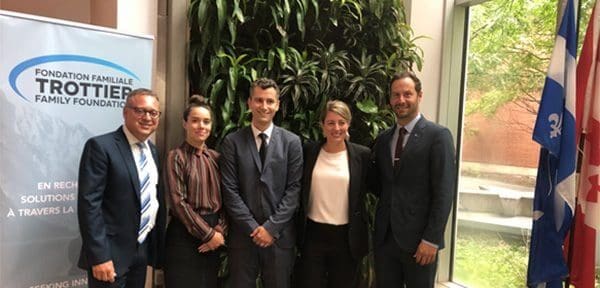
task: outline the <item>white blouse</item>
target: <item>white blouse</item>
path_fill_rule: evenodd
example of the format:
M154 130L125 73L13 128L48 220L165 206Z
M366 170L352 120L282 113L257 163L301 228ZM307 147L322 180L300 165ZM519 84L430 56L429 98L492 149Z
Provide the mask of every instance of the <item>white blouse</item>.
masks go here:
M321 149L314 167L312 174L312 179L307 210L307 216L315 222L334 225L343 225L349 223L349 199L348 195L349 183L349 170L347 150L334 153L330 153Z

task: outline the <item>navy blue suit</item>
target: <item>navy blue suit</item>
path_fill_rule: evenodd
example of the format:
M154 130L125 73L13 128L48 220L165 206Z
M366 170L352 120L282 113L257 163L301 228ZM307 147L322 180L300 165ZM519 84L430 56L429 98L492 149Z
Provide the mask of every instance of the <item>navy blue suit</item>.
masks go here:
M419 274L421 267L415 266L416 271L401 271L398 267L387 262L396 250L402 252L407 263L415 262L413 256L422 240L437 245L439 250L444 248L444 232L455 194L456 176L455 153L451 134L448 129L429 121L422 117L415 125L405 145L397 167L393 166L391 154L392 141L396 126L381 133L376 140L373 150L374 170L371 178L373 191L379 198L375 219L374 247L378 287L398 287L403 284L387 279L387 274L392 279L404 278L407 283L421 283L406 287L428 287L435 277L435 263L425 266L431 266L425 276Z
M116 131L89 139L86 143L81 158L79 170L78 199L78 214L79 226L82 238L82 246L79 262L79 267L90 271L92 266L112 260L118 276L124 275L134 260L139 245L137 241L140 218L140 184L135 161L128 141L121 127ZM155 226L144 242L147 247L147 264L160 269L163 257L164 229L166 220L165 205L163 194L161 187L157 187L157 196L159 203L159 208ZM159 168L156 147L150 143L150 149L155 162Z

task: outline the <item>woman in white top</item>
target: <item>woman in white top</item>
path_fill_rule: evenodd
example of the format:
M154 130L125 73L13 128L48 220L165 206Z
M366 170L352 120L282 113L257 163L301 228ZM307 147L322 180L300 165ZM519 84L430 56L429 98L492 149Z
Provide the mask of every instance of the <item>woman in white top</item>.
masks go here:
M304 173L298 229L301 255L299 266L301 287L356 287L358 280L358 269L361 261L368 251L368 239L367 218L364 202L367 185L367 177L370 161L370 152L369 148L346 141L351 120L350 108L343 102L335 100L328 102L321 116L321 124L325 140L320 143L309 143L304 145Z

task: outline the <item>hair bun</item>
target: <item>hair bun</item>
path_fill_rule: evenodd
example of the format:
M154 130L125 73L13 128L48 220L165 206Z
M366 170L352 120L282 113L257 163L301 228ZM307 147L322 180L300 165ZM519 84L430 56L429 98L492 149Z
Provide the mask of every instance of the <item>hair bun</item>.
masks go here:
M206 105L208 104L207 99L203 96L197 94L193 94L188 100L188 104L191 105Z

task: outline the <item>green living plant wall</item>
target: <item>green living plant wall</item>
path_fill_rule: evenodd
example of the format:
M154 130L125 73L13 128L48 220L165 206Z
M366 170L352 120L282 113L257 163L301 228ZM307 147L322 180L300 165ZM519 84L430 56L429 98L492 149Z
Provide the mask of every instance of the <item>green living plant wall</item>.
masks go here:
M379 132L393 122L393 115L385 108L389 77L396 71L407 69L422 69L422 50L414 44L413 30L405 22L404 9L400 0L278 0L274 1L214 0L192 0L189 12L190 36L189 56L190 92L208 97L216 112L213 142L218 145L225 135L247 124L249 119L246 102L250 83L258 77L268 77L277 81L281 89L281 108L274 122L300 135L302 139L319 140L322 136L318 121L320 111L328 99L338 99L350 104L354 118L350 133L353 141L368 145Z
M320 112L328 100L335 99L344 101L351 107L353 115L350 132L351 141L370 145L378 133L393 123L393 115L387 108L387 97L390 76L396 71L407 70L420 70L422 66L422 50L416 46L412 29L406 22L402 0L274 0L253 1L235 0L191 0L189 13L190 35L189 58L190 94L201 94L208 98L215 111L212 144L217 147L227 134L249 124L250 118L246 103L251 82L260 77L273 78L281 88L281 106L274 122L301 136L302 140L320 140L322 136L319 120ZM361 287L374 287L373 259L370 254L365 260L361 274ZM369 196L366 204L373 220L375 200ZM222 270L221 275L226 282L227 270Z

